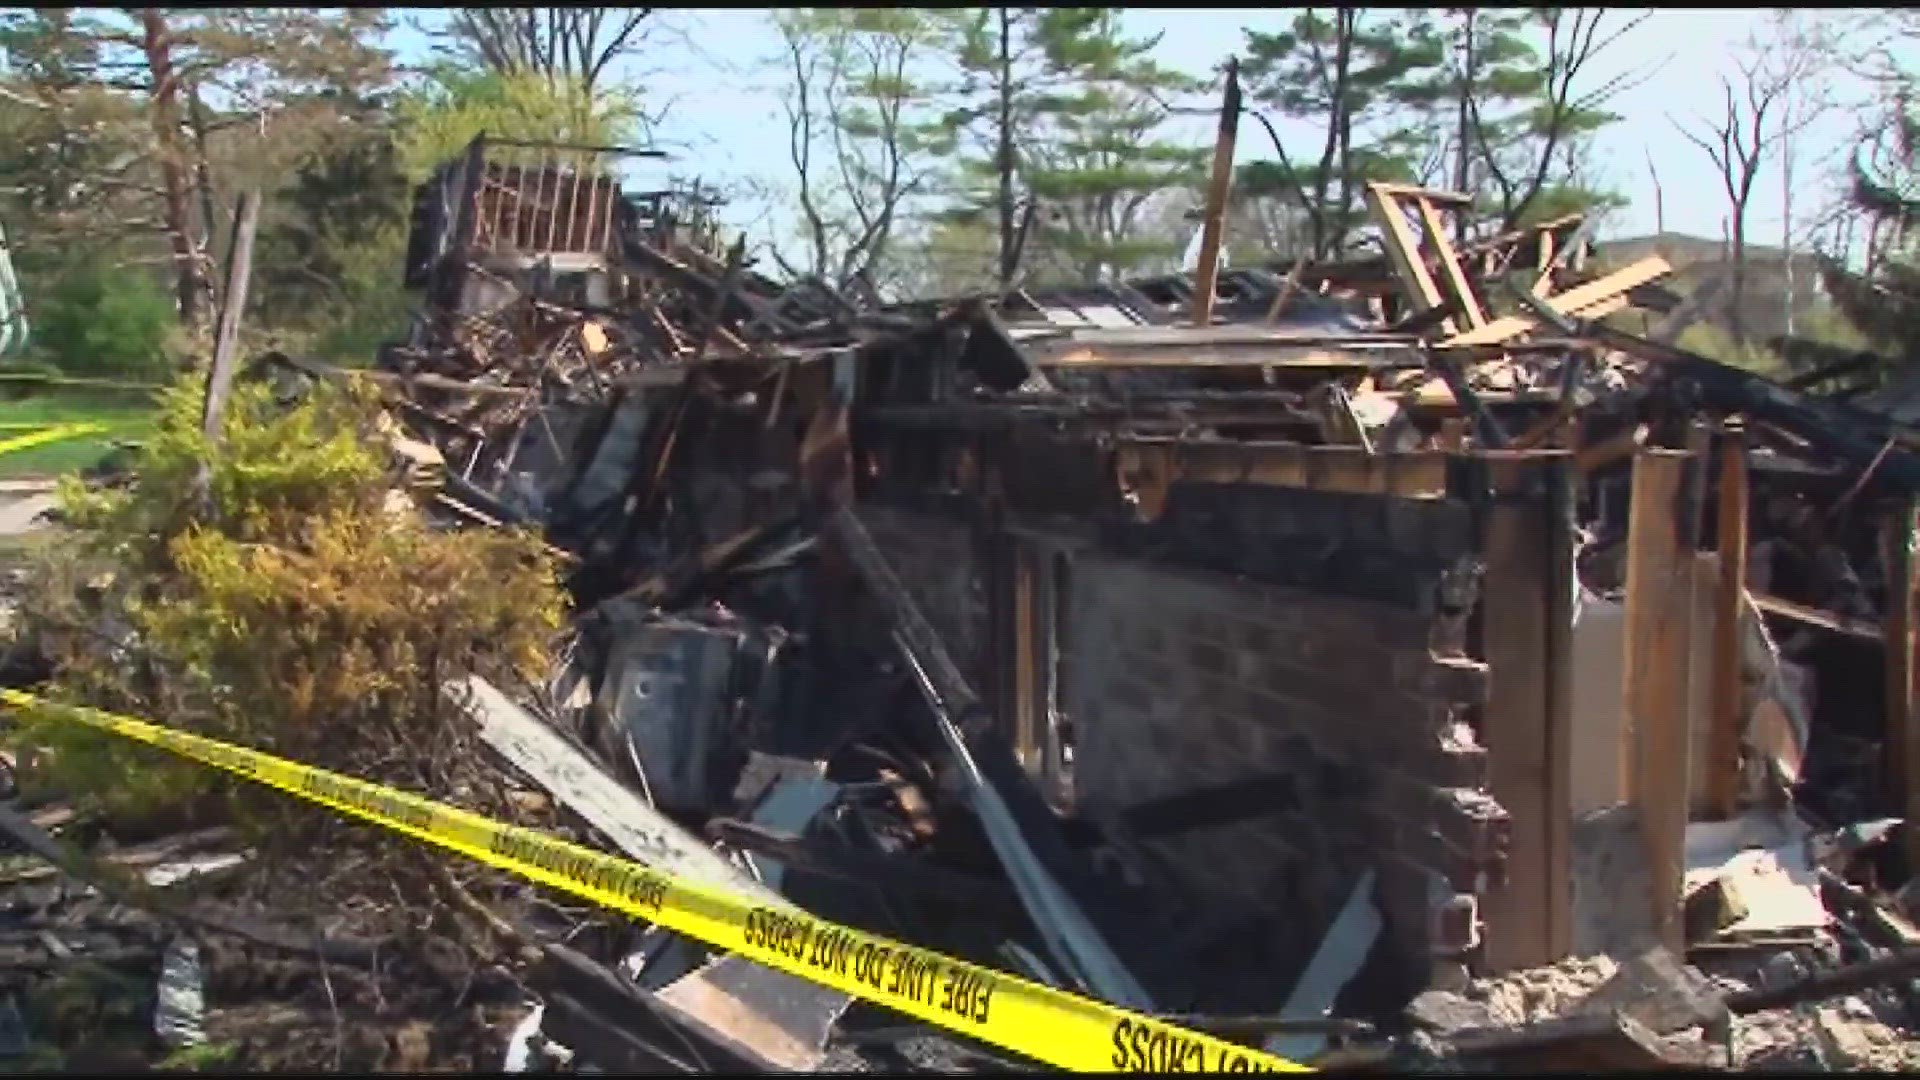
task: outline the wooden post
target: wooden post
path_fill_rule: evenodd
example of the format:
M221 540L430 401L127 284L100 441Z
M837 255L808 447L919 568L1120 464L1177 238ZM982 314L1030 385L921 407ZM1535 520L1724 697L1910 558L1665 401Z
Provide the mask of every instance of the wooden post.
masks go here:
M1492 795L1511 815L1512 831L1505 885L1487 898L1486 965L1495 972L1533 967L1563 959L1571 950L1571 668L1572 535L1570 454L1543 451L1495 452L1484 454L1497 502L1489 513L1484 550L1481 657L1491 670L1491 690L1483 725Z
M1897 501L1886 522L1883 539L1888 581L1883 627L1886 681L1885 739L1883 743L1884 767L1888 788L1897 804L1905 808L1910 823L1920 819L1912 816L1920 805L1920 762L1916 762L1920 745L1911 728L1914 709L1914 654L1916 625L1920 623L1915 610L1915 523L1920 501L1909 498ZM1909 827L1905 833L1910 861L1920 851L1920 829Z
M1709 747L1710 757L1707 774L1706 809L1712 818L1723 820L1734 815L1739 794L1741 771L1741 734L1744 724L1741 648L1745 565L1747 561L1749 502L1745 434L1738 421L1729 421L1719 445L1719 498L1717 524L1720 567L1715 590Z
M222 304L217 321L213 355L210 364L203 406L202 424L204 433L209 440L218 441L220 417L230 390L238 348L238 335L249 289L252 251L260 200L256 192L248 190L239 195L225 273Z
M1236 134L1242 99L1238 75L1237 57L1230 57L1227 64L1224 96L1217 135L1204 218L1192 313L1195 326L1210 327L1218 275L1218 257L1224 231L1224 217L1231 184Z
M1625 689L1630 752L1624 766L1626 789L1639 814L1649 874L1651 925L1657 940L1679 955L1684 946L1680 916L1690 763L1688 655L1691 646L1693 551L1683 540L1679 499L1690 455L1681 451L1645 450L1635 457L1629 518L1626 598Z

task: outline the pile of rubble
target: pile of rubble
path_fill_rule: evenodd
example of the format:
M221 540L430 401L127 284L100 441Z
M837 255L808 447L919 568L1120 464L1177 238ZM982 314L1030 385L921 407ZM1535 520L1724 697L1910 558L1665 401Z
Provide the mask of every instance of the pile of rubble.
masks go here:
M1380 256L902 305L766 280L659 197L626 198L606 176L508 163L482 140L422 188L408 281L427 301L412 338L380 357L415 495L448 527L534 525L566 556L577 610L564 663L545 686L512 695L475 678L452 687L499 764L605 848L748 897L782 897L810 912L1331 1067L1888 1067L1913 1061L1908 810L1920 809L1920 777L1908 779L1914 650L1910 526L1920 444L1891 416L1729 368L1671 344L1707 301L1666 292L1659 257L1609 269L1577 216L1457 245L1444 217L1468 210L1460 196L1381 183L1369 187ZM565 1059L621 1070L983 1069L1018 1063L652 926L621 935L517 911L493 916L541 959L537 1010L513 1039L515 1069ZM288 360L305 377L346 374Z

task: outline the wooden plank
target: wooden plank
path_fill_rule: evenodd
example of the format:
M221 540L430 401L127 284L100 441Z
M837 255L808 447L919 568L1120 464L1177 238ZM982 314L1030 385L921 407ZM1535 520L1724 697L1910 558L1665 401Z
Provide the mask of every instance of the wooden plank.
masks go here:
M1429 199L1423 197L1413 200L1423 226L1427 244L1435 252L1441 269L1458 303L1458 308L1470 326L1477 328L1486 324L1487 317L1463 270L1454 250L1446 236L1444 226Z
M1560 314L1585 318L1600 317L1592 311L1610 302L1621 302L1625 292L1670 273L1672 267L1659 256L1649 256L1615 272L1546 299L1544 303ZM1537 327L1539 321L1525 314L1506 317L1449 338L1439 343L1437 347L1452 348L1497 344Z
M475 720L481 740L611 841L620 851L649 866L754 900L790 909L792 905L599 769L592 760L542 721L523 710L485 680L474 676L448 685L445 692Z
M1366 190L1366 202L1382 228L1382 244L1416 312L1443 305L1443 297L1426 266L1416 240L1388 184L1370 183ZM1442 330L1451 336L1458 328L1450 318L1440 324Z
M1554 237L1552 231L1545 231L1541 234L1538 248L1536 266L1537 278L1531 289L1535 296L1545 297L1547 288L1551 282L1554 250Z
M1224 219L1231 186L1236 134L1241 110L1241 90L1238 75L1237 58L1230 56L1228 60L1222 106L1218 127L1205 209L1192 309L1193 324L1202 327L1211 325L1217 282L1219 253L1224 233Z
M1920 619L1916 616L1915 523L1920 501L1909 498L1898 501L1884 526L1883 539L1888 581L1883 631L1885 646L1885 737L1883 741L1884 766L1890 792L1910 816L1920 807L1920 741L1913 732L1915 631ZM1906 841L1909 860L1920 851L1920 830L1908 829Z
M239 329L248 297L253 247L260 201L257 192L248 189L239 196L227 260L222 304L218 315L213 352L208 372L201 421L204 435L211 441L219 441L221 415L228 397L237 362Z
M1551 963L1567 955L1571 945L1571 627L1572 565L1570 456L1562 452L1487 454L1493 488L1505 497L1490 510L1484 551L1486 574L1481 590L1482 656L1493 676L1483 727L1492 795L1511 814L1512 830L1505 885L1486 898L1486 963L1493 972L1510 971ZM1544 489L1545 500L1520 497Z
M1883 643L1884 639L1883 627L1869 622L1841 617L1809 606L1749 590L1748 599L1758 611L1796 620L1801 623L1862 640Z
M1115 452L1115 469L1122 486L1140 497L1139 509L1148 521L1156 518L1167 487L1177 481L1257 484L1365 494L1386 494L1415 499L1443 499L1447 493L1447 456L1432 450L1373 455L1351 446L1310 446L1288 443L1194 443L1171 439L1120 439Z
M1585 475L1633 456L1644 444L1649 435L1649 425L1639 424L1632 428L1608 439L1581 448L1576 452L1575 463L1576 471Z
M1398 198L1423 198L1435 205L1461 209L1471 209L1473 200L1469 194L1394 182L1375 182L1368 187L1379 190L1382 194Z
M1690 762L1688 658L1691 646L1693 566L1695 561L1682 538L1679 500L1690 455L1682 451L1644 450L1635 457L1629 515L1626 599L1625 696L1627 711L1627 752L1623 770L1626 790L1638 812L1649 873L1650 924L1658 941L1678 953L1684 948L1680 915Z
M1304 253L1297 258L1276 294L1266 314L1265 321L1269 324L1275 322L1287 303L1298 289L1301 275L1308 261L1308 256Z
M1709 749L1704 797L1708 814L1720 821L1735 813L1741 773L1741 732L1744 727L1741 624L1748 545L1749 498L1744 429L1730 422L1719 443L1719 501L1717 518L1719 573L1715 586Z

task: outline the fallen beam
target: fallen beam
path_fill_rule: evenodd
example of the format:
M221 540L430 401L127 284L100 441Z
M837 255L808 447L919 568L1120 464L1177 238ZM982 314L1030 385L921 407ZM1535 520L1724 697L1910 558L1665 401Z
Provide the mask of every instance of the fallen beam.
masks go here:
M1617 310L1625 293L1671 272L1671 265L1658 256L1650 256L1620 270L1544 300L1553 311L1566 316L1592 319L1604 313L1595 311L1613 303L1609 310ZM1441 341L1435 348L1452 349L1498 344L1538 327L1541 321L1531 316L1516 315L1506 317Z

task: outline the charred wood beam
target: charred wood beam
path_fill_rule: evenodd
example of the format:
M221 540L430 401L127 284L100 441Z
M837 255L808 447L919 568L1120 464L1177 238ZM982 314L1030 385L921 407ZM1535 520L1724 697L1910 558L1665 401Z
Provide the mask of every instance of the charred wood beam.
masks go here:
M1588 328L1599 343L1659 363L1655 396L1680 409L1703 406L1722 413L1738 413L1778 428L1820 450L1835 456L1856 472L1869 468L1900 429L1892 420L1863 409L1809 396L1704 356L1595 323ZM1873 483L1906 491L1920 491L1920 458L1897 443L1879 464Z
M623 260L648 273L659 275L696 296L710 299L725 291L721 280L694 268L642 242L629 239L623 246ZM775 304L740 288L727 297L721 317L743 323L757 320L769 327L776 336L796 334L805 329L776 314Z
M1509 441L1504 430L1477 393L1469 385L1456 358L1434 353L1431 363L1441 375L1456 401L1472 422L1476 434L1481 444L1488 449L1504 449Z
M1781 385L1789 390L1806 391L1828 380L1865 372L1885 362L1882 358L1870 352L1849 350L1800 338L1779 336L1768 343L1793 365L1814 364L1812 369L1783 381Z
M486 139L489 145L522 148L568 151L586 153L665 159L670 156L667 152L659 150L634 148L615 145L597 145L531 140L512 139L490 136Z
M1301 425L1312 431L1319 417L1305 405L1303 394L1281 391L1239 393L1202 392L1118 401L1069 396L1020 403L1016 408L988 403L958 403L928 406L886 406L873 410L866 418L874 429L950 433L957 436L1002 435L1024 428L1068 438L1093 439L1127 429L1131 423L1177 422L1185 427L1203 428L1218 424Z
M1010 337L1006 327L992 310L982 306L976 306L969 321L969 332L966 344L960 354L959 363L974 372L983 384L996 391L1013 391L1037 378L1044 384L1044 377L1023 348Z
M1729 995L1726 1001L1728 1009L1735 1014L1747 1014L1855 993L1873 987L1920 977L1920 948L1906 948L1888 955L1812 974L1805 978L1777 986L1759 988Z
M746 245L746 237L744 232L736 241L729 253L725 271L694 345L689 364L696 364L703 360L713 337L720 328L728 305L734 295L739 292L741 276L744 269Z

